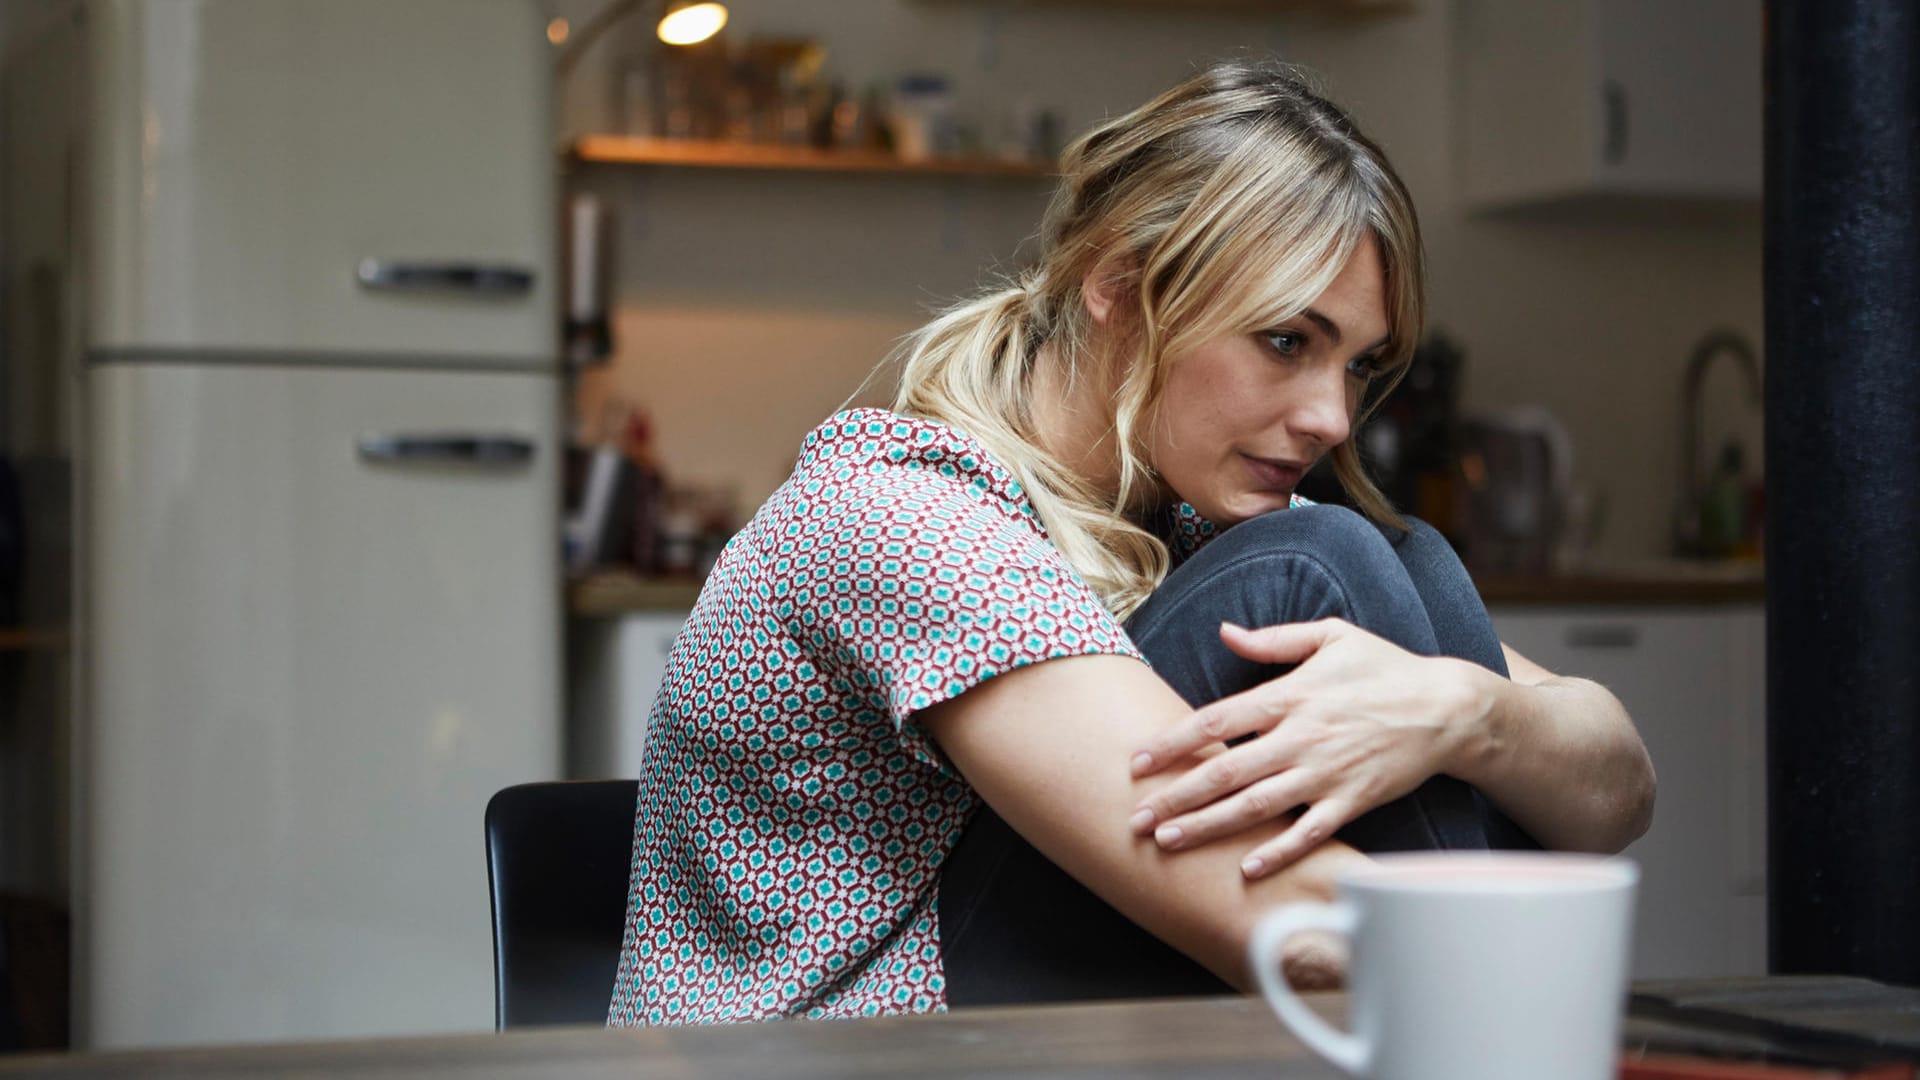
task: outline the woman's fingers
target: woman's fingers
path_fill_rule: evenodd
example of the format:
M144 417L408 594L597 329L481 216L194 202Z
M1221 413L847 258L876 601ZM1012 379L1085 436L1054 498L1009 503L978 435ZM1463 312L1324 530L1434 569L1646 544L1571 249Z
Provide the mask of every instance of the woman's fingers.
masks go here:
M1135 778L1154 774L1208 746L1245 735L1266 732L1276 725L1286 709L1275 680L1200 708L1137 751L1130 764ZM1228 623L1221 624L1221 639L1238 654L1272 664L1301 663L1349 625L1338 619L1326 619L1315 622L1248 629Z
M1132 775L1137 778L1153 774L1171 765L1185 760L1201 749L1246 735L1268 731L1277 724L1285 708L1280 696L1271 689L1272 684L1266 684L1217 701L1196 710L1150 741L1131 759Z
M1145 798L1136 809L1131 824L1136 834L1152 831L1182 814L1204 807L1267 778L1283 774L1293 763L1294 748L1281 736L1249 741L1192 767L1177 779Z
M1282 869L1330 838L1355 816L1350 806L1338 796L1331 796L1311 805L1290 828L1277 837L1257 847L1241 860L1241 870L1247 879L1258 879Z
M1179 850L1201 845L1284 815L1319 795L1325 783L1307 769L1293 768L1249 785L1235 794L1198 810L1166 821L1153 830L1156 843L1164 850Z
M1285 624L1256 628L1248 628L1223 622L1220 632L1223 642L1236 653L1246 658L1273 664L1295 664L1303 662L1331 641L1352 624L1336 618L1327 618L1312 622Z

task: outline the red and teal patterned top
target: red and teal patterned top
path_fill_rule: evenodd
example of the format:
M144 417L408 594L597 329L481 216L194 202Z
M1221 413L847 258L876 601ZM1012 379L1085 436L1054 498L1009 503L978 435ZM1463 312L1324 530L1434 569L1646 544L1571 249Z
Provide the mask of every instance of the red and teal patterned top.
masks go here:
M1018 482L971 437L935 422L861 408L836 415L805 438L794 472L724 550L669 658L667 678L651 712L637 812L627 924L609 1017L612 1026L748 1021L787 1016L823 1018L944 1010L945 1002L936 908L940 868L976 806L976 796L912 719L915 713L1003 672L1051 658L1090 654L1140 655L1112 615L1052 545ZM1169 533L1183 553L1206 541L1213 526L1182 506Z

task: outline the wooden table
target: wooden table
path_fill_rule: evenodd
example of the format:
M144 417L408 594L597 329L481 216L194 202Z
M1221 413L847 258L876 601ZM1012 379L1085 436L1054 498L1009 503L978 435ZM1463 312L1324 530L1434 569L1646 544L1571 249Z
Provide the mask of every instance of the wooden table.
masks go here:
M857 1020L657 1029L549 1028L499 1033L58 1056L0 1057L0 1078L28 1075L72 1077L285 1077L352 1076L473 1078L490 1076L605 1077L623 1080L882 1077L933 1080L962 1077L1258 1078L1262 1080L1327 1080L1340 1075L1290 1037L1258 998L1233 997L967 1010L950 1014ZM1629 1052L1673 1030L1656 1020L1629 1019L1625 1044ZM1310 997L1315 1007L1335 1018L1345 1008L1342 994Z
M408 1077L463 1077L536 1074L547 1077L694 1078L941 1078L984 1076L1043 1077L1205 1077L1318 1078L1339 1076L1288 1035L1262 1001L1249 998L1205 998L1111 1004L973 1009L947 1014L842 1021L618 1030L563 1028L458 1036L48 1057L18 1064L62 1076L309 1076L376 1073ZM12 1064L0 1057L0 1076L10 1076Z

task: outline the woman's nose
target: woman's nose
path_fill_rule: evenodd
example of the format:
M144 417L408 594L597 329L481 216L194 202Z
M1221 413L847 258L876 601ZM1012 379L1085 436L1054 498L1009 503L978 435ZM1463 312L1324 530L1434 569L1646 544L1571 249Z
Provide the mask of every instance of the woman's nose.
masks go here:
M1314 377L1307 386L1301 387L1302 396L1296 400L1288 418L1289 426L1297 437L1313 441L1324 449L1343 443L1350 433L1350 419L1344 373L1338 378Z

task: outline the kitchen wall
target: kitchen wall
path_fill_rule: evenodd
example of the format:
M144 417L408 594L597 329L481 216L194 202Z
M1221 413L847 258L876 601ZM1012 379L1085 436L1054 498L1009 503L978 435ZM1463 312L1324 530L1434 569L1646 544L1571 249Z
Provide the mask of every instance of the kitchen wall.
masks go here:
M1598 553L1621 560L1664 553L1679 471L1680 387L1689 345L1710 326L1727 325L1758 341L1761 330L1759 207L1705 209L1662 205L1492 217L1467 212L1455 184L1451 0L1421 0L1418 14L1356 22L1301 15L1195 14L1186 11L867 0L733 0L734 33L813 36L829 48L828 68L856 87L912 69L942 70L954 80L963 111L988 120L1022 99L1059 109L1068 132L1144 101L1209 58L1241 53L1272 54L1313 68L1391 155L1419 202L1430 252L1433 326L1457 339L1469 356L1464 405L1477 410L1537 402L1557 412L1573 435L1576 480L1592 489L1604 507ZM677 479L732 486L749 510L784 477L801 436L852 393L898 336L1017 257L1045 202L1044 184L1034 181L599 168L580 170L576 182L610 196L620 215L616 361L584 378L581 399L590 421L610 396L644 402L653 414L666 466ZM1727 369L1708 380L1707 447L1739 433L1757 458L1759 412ZM608 61L620 44L606 41L580 67L564 98L563 125L578 132L607 123ZM595 4L555 0L552 10L584 16ZM884 376L866 399L885 399Z

